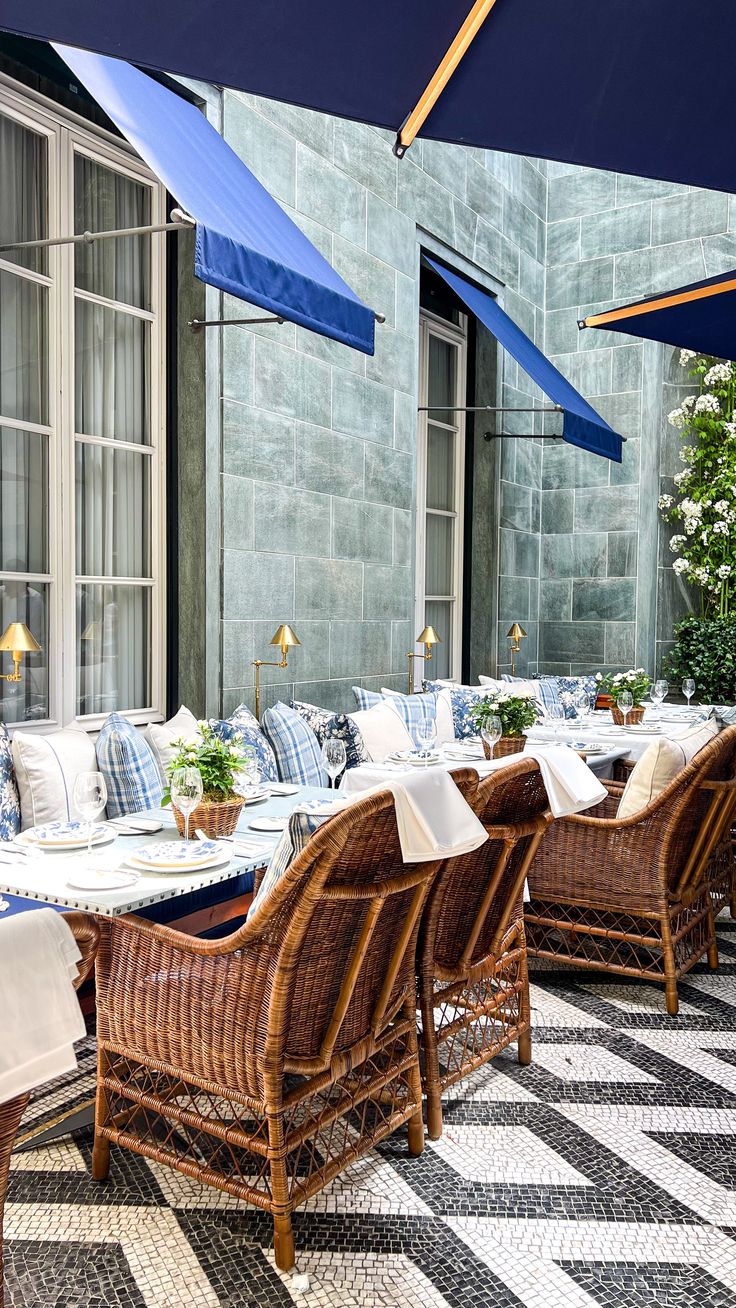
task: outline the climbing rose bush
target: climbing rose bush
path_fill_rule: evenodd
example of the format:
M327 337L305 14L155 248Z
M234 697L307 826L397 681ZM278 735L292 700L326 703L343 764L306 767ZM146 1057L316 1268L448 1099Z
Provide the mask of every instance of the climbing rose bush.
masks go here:
M675 555L673 570L699 589L703 618L724 617L736 610L736 399L736 365L682 349L679 362L698 385L699 394L687 396L668 416L668 420L681 434L680 458L684 466L675 476L676 495L663 494L658 501L663 520L681 527L670 539L670 548Z

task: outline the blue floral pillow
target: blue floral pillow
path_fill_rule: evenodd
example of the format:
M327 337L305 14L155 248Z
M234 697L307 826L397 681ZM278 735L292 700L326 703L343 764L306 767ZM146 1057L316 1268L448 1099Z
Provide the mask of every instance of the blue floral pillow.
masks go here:
M14 772L11 741L5 726L0 722L0 841L12 840L19 832L21 823L20 812L20 800Z
M565 709L565 718L574 720L578 715L572 699L581 689L591 698L591 707L594 707L598 689L595 675L590 675L565 677L559 676L549 679L556 682L558 697Z
M304 720L314 733L321 748L327 738L339 739L344 743L346 752L346 769L350 769L370 760L361 731L352 718L345 714L335 714L327 710L305 702L291 701L290 705Z
M211 720L210 724L222 740L231 740L236 733L240 734L244 744L252 749L262 781L278 781L278 773L273 749L263 733L256 718L245 705L241 703L226 720Z
M486 699L486 694L481 690L450 687L450 694L455 738L464 739L478 735L478 730L470 715L472 708Z

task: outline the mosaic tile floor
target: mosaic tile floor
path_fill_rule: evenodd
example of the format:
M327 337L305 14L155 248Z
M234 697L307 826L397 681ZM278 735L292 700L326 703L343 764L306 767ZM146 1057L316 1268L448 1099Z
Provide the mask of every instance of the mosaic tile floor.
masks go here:
M736 924L726 917L719 922L721 965L717 976L700 969L681 987L681 1014L674 1021L664 1014L663 994L654 987L565 970L534 973L534 1059L523 1069L510 1050L463 1085L447 1105L445 1135L416 1160L408 1158L402 1133L352 1168L295 1216L299 1270L310 1278L306 1291L274 1268L268 1217L127 1152L114 1150L110 1182L101 1187L90 1181L90 1134L15 1158L7 1214L7 1308L328 1308L692 1308L736 1308ZM34 1101L29 1116L39 1121L87 1098L94 1082L91 1041L74 1074Z

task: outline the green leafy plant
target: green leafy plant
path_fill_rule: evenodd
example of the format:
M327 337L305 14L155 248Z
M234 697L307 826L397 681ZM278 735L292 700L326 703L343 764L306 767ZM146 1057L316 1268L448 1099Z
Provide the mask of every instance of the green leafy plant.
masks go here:
M736 606L736 365L682 349L679 360L698 387L698 394L690 394L668 416L669 423L680 431L683 443L679 455L685 467L674 477L675 495L663 494L657 502L664 520L679 527L668 544L675 555L673 570L700 590L702 617L728 616Z
M731 704L736 698L736 617L719 617L709 620L691 616L677 623L674 630L676 643L663 662L664 675L678 684L684 677L691 677L695 682L698 696L706 702Z
M179 768L197 768L202 777L204 799L210 801L225 801L234 797L235 793L234 785L236 777L246 769L254 754L252 748L244 744L241 733L234 731L224 740L208 721L199 721L196 735L172 742L175 752L166 768L167 777L170 781L172 773ZM170 789L168 785L164 791L163 804L171 803Z
M506 695L499 693L484 696L470 709L469 714L479 733L494 715L500 719L504 736L521 736L525 728L534 725L537 719L537 707L533 697L516 694Z
M651 684L651 679L642 668L620 673L602 675L600 672L596 674L599 690L609 695L614 704L618 705L619 696L625 692L631 692L634 706L639 706L648 692Z

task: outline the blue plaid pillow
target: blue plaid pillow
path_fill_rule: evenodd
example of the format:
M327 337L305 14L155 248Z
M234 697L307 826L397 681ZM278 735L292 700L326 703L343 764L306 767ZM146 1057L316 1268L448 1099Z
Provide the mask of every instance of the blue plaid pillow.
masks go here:
M407 729L415 745L420 745L419 732L421 727L426 725L435 723L437 708L437 694L432 692L408 695L383 689L384 697L398 713Z
M352 687L358 710L369 709L382 702L384 697L381 693L373 692L357 686Z
M248 911L247 917L251 916L256 908L273 889L322 823L326 820L325 816L296 811L291 814L287 825L274 850L258 890Z
M6 727L0 722L0 842L14 839L20 829L20 802L13 763L12 746Z
M96 752L98 767L105 780L107 788L107 816L111 818L159 807L162 799L163 789L159 770L152 750L140 732L121 714L111 713L103 724L96 742Z
M327 774L322 765L320 748L315 734L296 711L280 701L264 713L261 725L274 753L279 776L282 781L305 785L328 786Z
M539 698L536 702L540 710L545 714L552 706L560 703L558 686L556 677L520 678L507 674L502 674L502 680L506 683L526 683L530 680L537 682L539 689Z
M227 719L223 720L210 719L210 724L221 739L229 742L237 732L242 738L243 744L252 750L262 781L277 781L278 775L274 753L256 718L245 705L241 703Z

